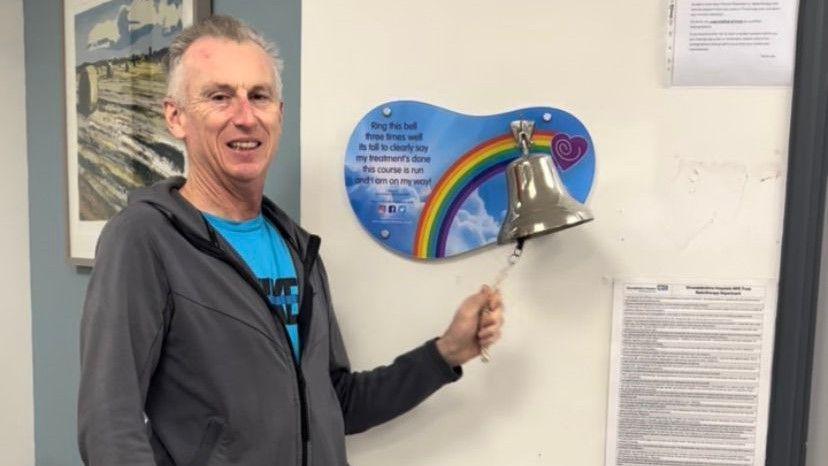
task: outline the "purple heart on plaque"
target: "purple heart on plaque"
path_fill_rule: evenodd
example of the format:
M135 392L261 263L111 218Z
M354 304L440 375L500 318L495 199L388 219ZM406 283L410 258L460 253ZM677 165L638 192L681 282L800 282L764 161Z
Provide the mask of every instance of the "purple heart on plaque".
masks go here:
M563 172L577 163L588 151L588 142L583 138L578 136L572 137L563 133L558 133L553 138L551 142L551 150L554 158Z

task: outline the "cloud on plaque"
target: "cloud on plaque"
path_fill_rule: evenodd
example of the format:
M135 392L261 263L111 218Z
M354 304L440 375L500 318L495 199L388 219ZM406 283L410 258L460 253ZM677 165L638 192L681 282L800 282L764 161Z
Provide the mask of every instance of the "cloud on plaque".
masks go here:
M484 202L476 190L466 200L454 219L446 241L446 254L450 255L462 253L489 243L495 240L499 231L500 225L486 210Z

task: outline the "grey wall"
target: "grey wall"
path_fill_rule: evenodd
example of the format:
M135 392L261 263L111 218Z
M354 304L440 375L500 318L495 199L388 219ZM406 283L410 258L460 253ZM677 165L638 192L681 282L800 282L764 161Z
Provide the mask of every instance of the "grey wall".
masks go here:
M67 466L80 464L76 446L75 410L78 379L78 336L80 313L89 274L88 269L79 269L66 263L66 201L63 69L63 23L60 3L53 0L25 0L24 5L26 56L26 98L29 177L33 354L36 462L40 466ZM299 212L299 91L300 1L232 0L215 0L214 12L234 15L250 23L268 37L281 43L286 65L285 86L286 114L282 145L277 163L272 169L266 192L297 219Z
M31 269L36 462L45 465L75 465L75 400L78 375L78 323L81 302L87 278L86 274L78 272L65 262L66 215L65 211L64 134L62 67L62 30L61 11L53 0L24 1L25 40L26 44L27 128L29 175Z

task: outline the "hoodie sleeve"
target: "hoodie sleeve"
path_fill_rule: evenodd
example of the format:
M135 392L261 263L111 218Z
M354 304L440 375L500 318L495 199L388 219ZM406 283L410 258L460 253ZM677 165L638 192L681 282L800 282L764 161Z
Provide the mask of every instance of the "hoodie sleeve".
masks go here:
M462 374L462 368L449 366L438 352L435 338L414 349L399 356L389 365L381 366L369 371L355 372L351 370L346 350L332 307L330 313L330 376L342 409L346 435L359 433L392 419L412 409L445 384L456 381ZM324 267L320 260L319 265L323 278L325 298L330 307L331 299Z
M81 457L85 464L94 466L155 465L145 423L144 408L149 381L157 363L164 334L165 324L171 303L163 267L153 246L151 235L146 227L147 219L122 212L107 224L98 242L95 265L88 288L82 316L80 340L81 370L78 409L78 438Z

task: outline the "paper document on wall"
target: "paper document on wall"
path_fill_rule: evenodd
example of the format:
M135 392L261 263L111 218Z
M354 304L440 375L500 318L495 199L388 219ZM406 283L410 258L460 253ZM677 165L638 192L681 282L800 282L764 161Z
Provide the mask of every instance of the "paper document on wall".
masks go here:
M768 282L726 282L684 283L649 281L615 281L607 423L606 466L628 466L646 464L693 464L764 465L776 302L776 286Z
M671 0L668 16L668 69L671 74L671 85L678 86L778 86L790 85L793 73L796 24L797 0L742 1L736 0Z

